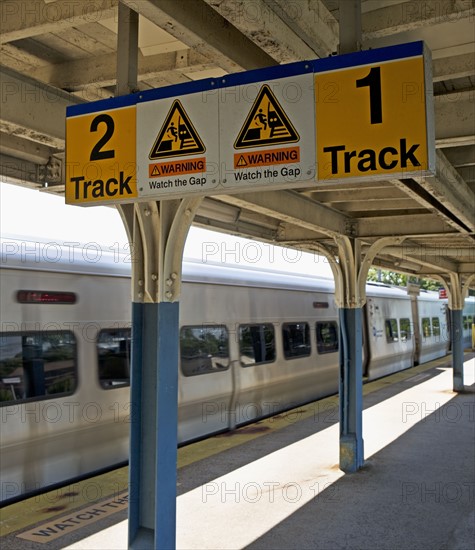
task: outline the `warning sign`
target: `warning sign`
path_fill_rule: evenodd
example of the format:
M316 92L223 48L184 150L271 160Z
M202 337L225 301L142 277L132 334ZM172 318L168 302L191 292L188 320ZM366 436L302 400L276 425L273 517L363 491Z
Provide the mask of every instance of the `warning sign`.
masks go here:
M248 168L258 166L265 166L294 163L300 162L300 147L293 147L291 148L283 148L270 150L234 153L234 168Z
M175 100L163 124L150 153L149 158L153 160L166 157L200 154L204 153L206 149L191 121L184 109L179 100Z
M243 84L237 97L232 86L229 93L221 93L219 125L220 129L219 137L221 181L226 190L252 188L279 189L284 183L287 188L307 186L313 186L316 168L315 163L315 125L310 123L310 115L315 112L315 103L313 89L313 73L306 73L293 76Z
M218 96L199 93L192 93L178 97L161 97L140 102L137 106L137 124L139 128L137 135L137 186L141 197L173 198L187 194L208 194L219 185L219 137Z
M234 144L235 149L248 148L289 143L295 142L299 141L300 137L284 110L276 98L269 86L265 83L260 90Z
M149 178L160 177L166 177L174 175L179 175L195 173L201 173L206 172L206 157L202 157L192 160L182 160L149 164Z
M128 492L125 491L114 497L79 510L71 511L66 515L49 520L47 523L41 524L32 529L17 534L16 537L42 544L50 542L71 532L89 525L118 512L124 510L128 507Z

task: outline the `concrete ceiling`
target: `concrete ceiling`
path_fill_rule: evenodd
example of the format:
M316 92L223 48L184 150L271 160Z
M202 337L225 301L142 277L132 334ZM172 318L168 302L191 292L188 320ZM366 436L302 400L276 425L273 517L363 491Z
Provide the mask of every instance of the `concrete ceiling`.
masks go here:
M439 276L451 271L468 278L475 270L475 0L361 0L362 48L367 49L424 39L432 52L437 158L437 174L430 178L318 185L313 188L213 196L206 198L194 221L201 226L311 251L336 250L333 236L338 233L358 238L364 251L381 237L405 237L388 244L374 260L374 264L421 276ZM0 0L0 70L2 98L0 120L0 170L2 177L20 185L63 193L64 128L65 106L114 96L116 87L118 0ZM339 51L340 0L122 0L123 4L140 13L139 32L138 89L142 90L278 64L332 55Z

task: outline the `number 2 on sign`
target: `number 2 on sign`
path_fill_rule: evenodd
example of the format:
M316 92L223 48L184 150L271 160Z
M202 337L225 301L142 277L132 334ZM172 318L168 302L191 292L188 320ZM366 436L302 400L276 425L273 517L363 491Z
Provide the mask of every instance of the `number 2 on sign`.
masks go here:
M377 124L382 123L382 108L381 85L381 74L380 67L372 67L369 73L363 78L356 80L356 88L369 87L370 93L370 118L371 124Z
M104 123L106 126L105 132L92 149L91 151L90 160L95 161L107 159L115 157L115 149L102 150L102 149L112 137L114 132L115 126L114 120L110 115L102 113L97 116L91 121L90 132L97 132L100 124Z

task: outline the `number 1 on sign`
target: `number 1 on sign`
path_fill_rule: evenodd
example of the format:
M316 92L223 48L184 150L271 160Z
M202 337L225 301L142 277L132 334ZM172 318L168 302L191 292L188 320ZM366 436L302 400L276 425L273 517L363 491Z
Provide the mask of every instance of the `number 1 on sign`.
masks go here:
M381 74L380 67L372 67L369 73L363 78L356 80L356 86L359 88L368 86L370 90L370 118L371 124L377 124L382 123L382 108L381 85Z

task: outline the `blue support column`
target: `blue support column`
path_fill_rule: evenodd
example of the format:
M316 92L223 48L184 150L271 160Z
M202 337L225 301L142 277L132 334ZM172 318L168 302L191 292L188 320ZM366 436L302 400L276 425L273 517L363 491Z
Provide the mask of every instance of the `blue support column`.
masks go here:
M362 408L363 404L362 391L362 308L339 308L340 330L340 351L339 355L340 363L339 393L340 399L340 468L347 473L355 472L363 466L364 460L364 451L362 431Z
M451 309L451 315L450 334L452 346L453 385L453 391L464 391L464 372L463 374L464 362L463 335L463 309Z
M132 332L131 365L130 416L131 420L130 429L129 474L129 505L128 518L129 548L137 536L141 524L140 511L140 488L141 484L140 469L141 445L141 428L142 422L141 413L143 369L142 370L143 308L143 303L132 302Z
M176 485L178 372L179 325L178 321L179 303L133 303L133 343L132 347L131 412L132 416L131 429L129 531L129 547L135 549L173 550L176 544Z

